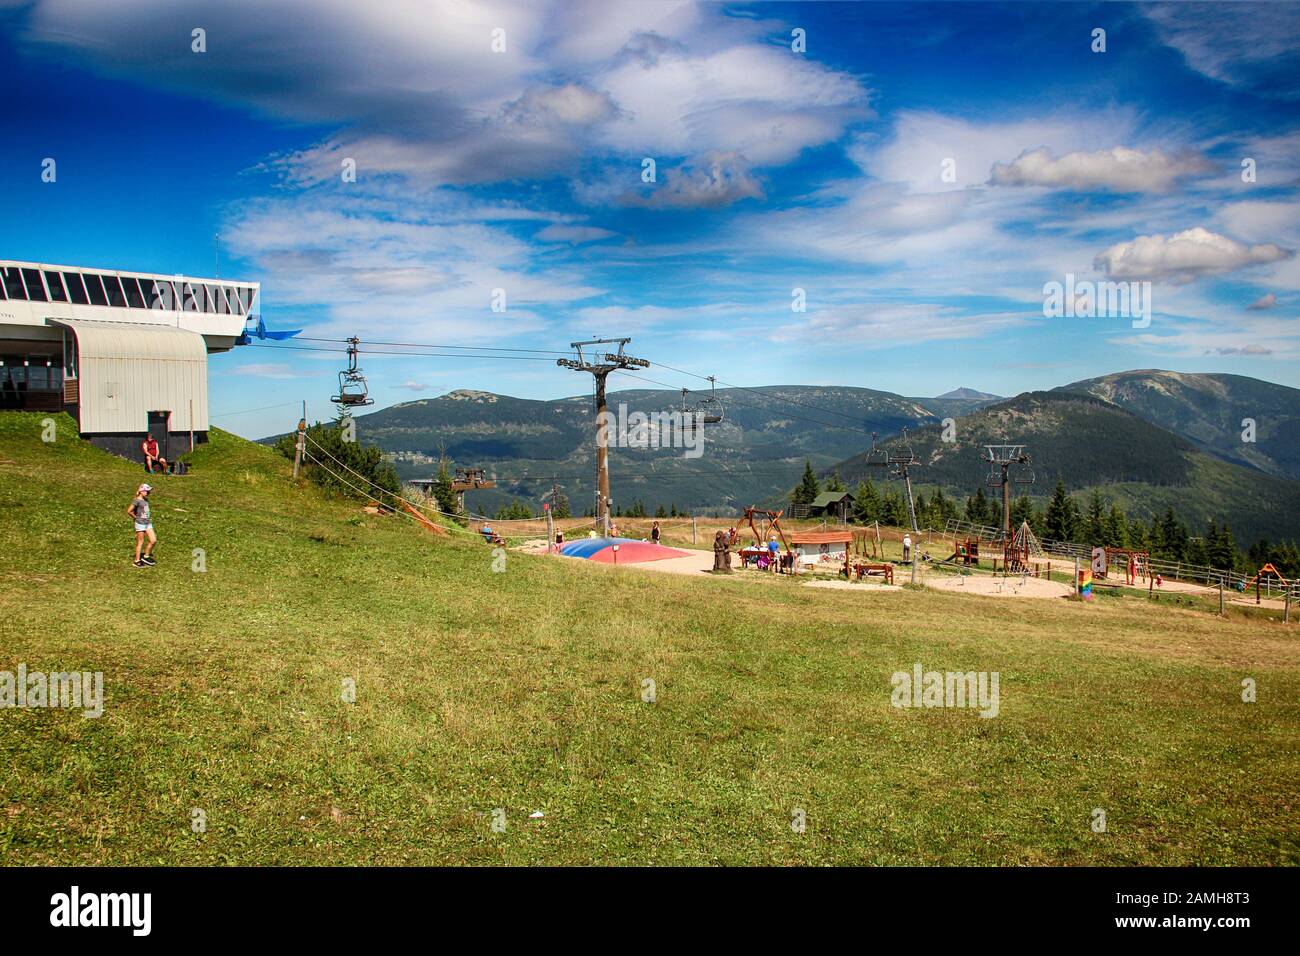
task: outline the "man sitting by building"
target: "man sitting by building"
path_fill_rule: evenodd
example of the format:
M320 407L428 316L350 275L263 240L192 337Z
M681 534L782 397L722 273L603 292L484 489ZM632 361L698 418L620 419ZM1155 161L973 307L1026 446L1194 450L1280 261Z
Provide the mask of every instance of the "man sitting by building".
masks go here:
M166 472L168 468L168 462L160 456L158 444L150 432L142 443L142 450L145 456L146 470L151 473L157 471Z

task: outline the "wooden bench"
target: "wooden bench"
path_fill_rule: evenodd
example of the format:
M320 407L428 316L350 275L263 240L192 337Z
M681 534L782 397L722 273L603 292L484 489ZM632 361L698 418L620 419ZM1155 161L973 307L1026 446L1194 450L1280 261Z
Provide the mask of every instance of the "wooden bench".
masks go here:
M891 585L894 583L894 565L886 563L882 564L859 562L851 564L857 580L861 581L864 576L874 573L878 573L882 575L887 583Z

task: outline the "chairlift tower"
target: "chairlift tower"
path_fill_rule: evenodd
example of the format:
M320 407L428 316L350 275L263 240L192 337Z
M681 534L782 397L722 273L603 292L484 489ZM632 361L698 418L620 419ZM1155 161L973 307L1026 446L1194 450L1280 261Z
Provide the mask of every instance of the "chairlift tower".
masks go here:
M1011 540L1010 517L1010 501L1009 488L1011 484L1033 484L1035 480L1034 472L1030 471L1025 475L1030 459L1023 444L1002 444L998 445L986 445L982 460L989 462L992 469L986 479L986 484L990 487L1000 487L1002 499L1002 535L1004 540ZM1014 465L1018 470L1014 473L1010 471Z
M606 397L606 379L611 372L636 368L648 368L651 362L624 354L624 350L631 338L613 339L600 339L570 343L576 354L576 359L557 359L557 365L593 375L595 384L596 423L597 431L596 449L597 455L597 519L607 524L610 500L608 461L608 411ZM584 353L584 347L617 344L617 352L605 352L602 357L597 354L589 357Z

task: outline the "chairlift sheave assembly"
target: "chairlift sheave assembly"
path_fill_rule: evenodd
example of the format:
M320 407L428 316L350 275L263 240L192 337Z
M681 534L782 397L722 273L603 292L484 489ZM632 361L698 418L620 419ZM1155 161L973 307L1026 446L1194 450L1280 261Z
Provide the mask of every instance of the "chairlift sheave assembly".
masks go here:
M339 372L339 393L330 400L344 411L356 407L372 405L375 401L368 395L368 382L358 365L359 345L359 338L354 336L346 340L348 344L348 368Z

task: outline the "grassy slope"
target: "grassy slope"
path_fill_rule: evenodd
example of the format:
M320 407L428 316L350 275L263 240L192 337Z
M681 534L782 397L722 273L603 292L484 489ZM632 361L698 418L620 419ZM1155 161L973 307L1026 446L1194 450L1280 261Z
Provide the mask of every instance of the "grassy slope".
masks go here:
M1132 601L1018 603L930 592L873 593L802 589L790 582L692 579L511 554L505 573L491 573L491 552L478 541L431 537L400 517L374 518L288 481L286 464L267 450L220 433L196 455L192 476L159 480L154 507L161 541L156 569L132 570L127 506L139 469L81 444L63 418L59 443L40 443L38 415L0 415L0 667L104 670L108 701L99 721L60 711L0 711L0 861L7 863L461 863L1296 863L1297 630L1264 619L1230 618ZM891 709L888 675L919 660L928 668L1001 671L1002 715L986 721L969 711ZM1241 677L1259 680L1260 703L1239 702ZM788 826L793 807L808 811L808 831L798 836ZM1109 832L1090 832L1091 808L1107 809ZM639 701L641 678L657 680L658 703ZM508 832L490 831L492 808L507 808ZM207 549L208 573L189 570L194 547ZM192 807L207 811L207 833L190 832ZM342 678L356 678L357 703L340 701Z

